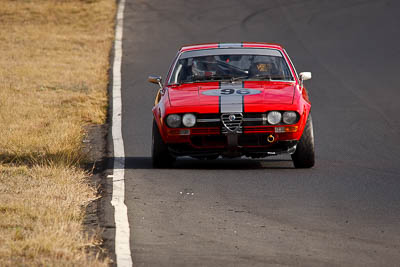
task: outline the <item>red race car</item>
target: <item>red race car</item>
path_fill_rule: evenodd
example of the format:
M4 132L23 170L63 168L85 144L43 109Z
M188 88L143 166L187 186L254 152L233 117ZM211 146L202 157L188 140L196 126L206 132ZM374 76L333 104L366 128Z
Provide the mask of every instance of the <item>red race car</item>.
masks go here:
M153 109L152 159L154 167L169 167L180 156L189 156L200 159L215 159L220 156L231 158L244 156L254 158L260 158L289 152L296 168L311 168L314 164L314 143L312 119L310 112L311 104L303 82L311 78L311 72L303 72L298 75L287 53L280 45L264 43L246 43L219 43L184 46L178 52L172 64L164 84L160 76L150 76L148 81L160 85Z

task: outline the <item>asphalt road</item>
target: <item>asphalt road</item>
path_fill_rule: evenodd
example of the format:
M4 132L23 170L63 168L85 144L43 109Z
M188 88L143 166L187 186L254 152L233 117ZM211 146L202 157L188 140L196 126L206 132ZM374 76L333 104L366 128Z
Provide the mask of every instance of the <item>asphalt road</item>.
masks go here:
M400 258L400 89L398 82L400 69L400 1L300 0L281 1L261 0L201 1L127 0L125 11L122 72L123 130L126 157L126 201L131 229L131 247L134 266L398 266ZM185 44L208 42L258 41L280 43L286 48L298 71L312 71L313 79L306 83L311 96L316 146L316 165L313 169L299 170L294 168L289 156L273 157L258 161L244 159L205 161L187 159L179 160L174 169L152 170L150 157L152 116L151 110L157 87L147 82L147 76L153 74L165 75L178 48Z

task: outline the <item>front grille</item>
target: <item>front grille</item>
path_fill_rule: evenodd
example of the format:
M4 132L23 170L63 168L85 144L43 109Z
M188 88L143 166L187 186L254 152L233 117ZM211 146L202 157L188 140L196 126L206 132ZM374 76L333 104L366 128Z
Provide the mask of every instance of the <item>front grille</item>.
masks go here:
M220 114L217 114L212 113L208 114L197 114L197 118L196 127L221 127L221 123Z
M243 115L240 113L226 113L221 115L221 120L224 127L223 126L222 132L225 133L241 133L241 126L243 119Z
M221 119L221 114L215 113L210 113L208 114L198 114L197 116L197 120L196 127L219 127L223 128L223 123ZM242 121L241 126L263 126L268 125L266 118L266 114L264 113L244 113L242 117Z

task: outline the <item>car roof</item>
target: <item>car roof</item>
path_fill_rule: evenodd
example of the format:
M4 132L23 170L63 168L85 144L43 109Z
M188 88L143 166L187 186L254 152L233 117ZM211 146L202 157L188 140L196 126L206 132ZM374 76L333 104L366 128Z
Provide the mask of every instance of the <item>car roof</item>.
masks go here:
M269 43L257 42L242 42L240 43L211 43L195 44L182 46L179 52L183 52L195 50L211 49L224 48L269 48L283 50L282 46L278 44Z

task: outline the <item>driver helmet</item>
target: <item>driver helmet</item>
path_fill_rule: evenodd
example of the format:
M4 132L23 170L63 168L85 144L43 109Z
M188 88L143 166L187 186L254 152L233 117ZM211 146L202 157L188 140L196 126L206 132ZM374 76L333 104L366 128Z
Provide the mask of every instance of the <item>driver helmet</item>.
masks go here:
M270 62L254 62L249 70L250 76L265 75L274 75L277 73L277 69L274 63Z

